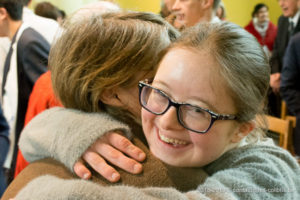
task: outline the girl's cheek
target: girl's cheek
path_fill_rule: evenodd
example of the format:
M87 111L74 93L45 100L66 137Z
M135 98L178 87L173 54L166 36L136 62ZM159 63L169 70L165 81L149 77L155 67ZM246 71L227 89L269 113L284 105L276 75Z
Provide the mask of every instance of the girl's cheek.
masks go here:
M154 120L156 116L156 115L151 113L148 111L144 109L142 109L142 118L143 122L147 122L151 120Z

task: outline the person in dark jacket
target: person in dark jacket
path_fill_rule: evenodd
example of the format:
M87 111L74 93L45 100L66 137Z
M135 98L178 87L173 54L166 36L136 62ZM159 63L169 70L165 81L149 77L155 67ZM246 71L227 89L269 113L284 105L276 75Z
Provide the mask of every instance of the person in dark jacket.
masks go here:
M17 154L17 143L21 132L24 126L25 116L27 108L29 96L35 82L39 77L39 76L47 71L48 57L50 45L46 39L22 20L23 8L23 3L18 0L0 0L0 36L9 38L11 42L11 45L4 64L2 84L1 88L2 94L2 105L3 113L9 125L10 129L9 137L11 144L6 160L4 164L5 168L9 169L9 176L8 183L12 180L14 173L16 156Z
M269 110L271 115L280 116L281 104L281 98L279 94L279 90L281 78L282 63L283 59L290 37L300 31L300 15L299 4L300 0L284 0L286 1L279 0L279 6L281 7L283 15L279 17L278 22L278 29L272 53L272 56L270 61L271 67L270 86L272 90L270 90L269 99Z
M5 171L3 167L4 161L5 161L9 146L9 140L8 135L9 131L9 127L5 118L2 111L2 109L0 106L0 163L1 167L0 174L0 197L1 197L6 188L6 182Z
M280 92L282 97L286 103L289 111L296 116L296 127L294 131L293 138L295 153L300 157L300 78L299 80L300 74L300 33L298 33L293 37L292 37L288 47L287 48L285 56L283 62L283 67L281 75L281 79Z

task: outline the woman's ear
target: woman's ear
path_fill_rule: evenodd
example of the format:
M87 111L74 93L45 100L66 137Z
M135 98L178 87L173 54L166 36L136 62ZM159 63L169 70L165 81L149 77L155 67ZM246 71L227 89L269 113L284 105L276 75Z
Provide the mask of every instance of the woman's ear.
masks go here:
M245 137L255 128L255 124L254 121L252 121L248 122L242 123L236 133L235 132L231 140L232 143L237 143L239 142Z
M115 106L118 107L123 106L123 104L121 100L119 99L117 91L114 89L105 89L102 93L100 97L100 99L103 103L111 106Z

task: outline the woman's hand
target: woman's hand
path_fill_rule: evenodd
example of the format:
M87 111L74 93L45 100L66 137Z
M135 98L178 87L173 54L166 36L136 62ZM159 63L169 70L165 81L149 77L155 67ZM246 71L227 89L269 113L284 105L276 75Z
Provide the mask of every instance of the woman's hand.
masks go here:
M84 153L81 160L75 163L73 169L76 174L80 177L84 179L88 179L91 177L91 173L84 164L85 161L88 164L96 171L100 174L106 179L111 182L117 182L120 178L120 174L110 165L105 161L108 161L113 164L121 168L130 173L135 174L142 172L142 165L138 162L142 162L146 158L146 154L140 149L131 143L127 138L123 136L118 133L113 132L106 134L100 138ZM128 155L129 157L125 156Z

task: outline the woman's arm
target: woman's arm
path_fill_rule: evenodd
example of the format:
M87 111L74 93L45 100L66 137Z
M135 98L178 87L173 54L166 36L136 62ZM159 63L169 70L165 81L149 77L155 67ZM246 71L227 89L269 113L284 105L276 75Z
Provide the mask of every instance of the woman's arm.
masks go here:
M101 186L92 182L83 180L68 180L62 179L52 176L42 176L30 182L26 187L21 190L15 198L15 200L40 199L47 200L58 199L72 199L89 200L93 199L102 200L116 200L125 199L138 200L136 199L151 200L155 199L158 200L162 199L169 200L207 200L209 199L202 194L196 191L186 192L188 193L182 193L172 188L144 188L144 189L128 186Z
M224 199L222 200L234 199L299 199L300 183L299 177L300 175L300 168L295 160L289 153L277 147L269 146L249 145L231 151L226 153L219 159L205 167L210 176L208 179L195 190L186 193L180 192L172 188L159 188L151 187L143 189L129 186L114 186L106 187L98 185L89 181L79 180L65 180L50 176L43 176L36 179L31 182L17 194L16 200L21 199L33 199L37 197L45 199L54 199L59 196L62 199L114 199L168 199L172 200L177 199Z
M63 163L72 171L74 165L81 157L83 154L87 161L93 160L98 162L98 166L92 166L103 175L111 181L115 182L120 178L116 176L112 178L111 174L118 173L103 160L99 161L102 157L91 151L85 152L88 148L93 148L92 145L98 138L102 137L104 145L101 148L117 156L114 157L117 161L124 160L132 166L138 163L133 160L126 157L122 153L116 154L111 146L105 144L106 140L110 140L112 137L117 139L119 135L115 134L105 134L114 131L123 132L129 139L131 135L129 127L106 114L102 113L86 113L72 109L60 108L52 108L36 116L24 129L21 135L19 146L26 160L30 162L44 158L50 157ZM129 147L132 147L127 150L132 152L132 148L138 154L143 152L128 141ZM142 170L142 166L140 165L137 171L133 171L131 166L129 172L138 173ZM101 165L101 171L96 169Z

